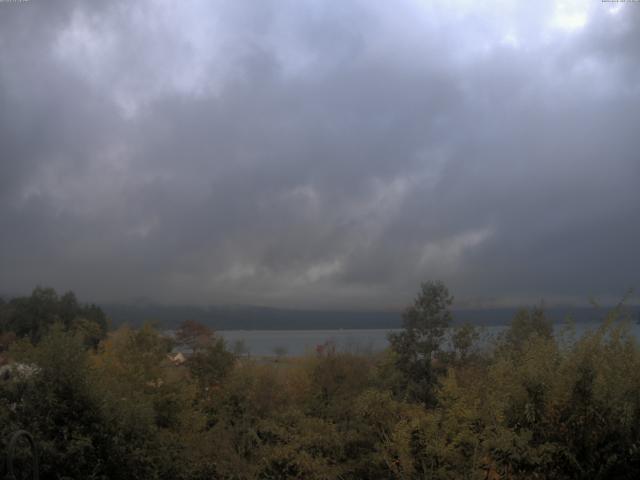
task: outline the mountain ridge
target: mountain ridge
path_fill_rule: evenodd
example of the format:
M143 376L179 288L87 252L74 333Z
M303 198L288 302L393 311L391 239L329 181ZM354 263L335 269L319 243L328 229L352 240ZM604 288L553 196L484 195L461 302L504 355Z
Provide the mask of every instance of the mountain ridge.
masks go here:
M289 309L249 305L245 306L193 306L185 305L179 306L127 304L102 304L102 308L115 326L126 324L138 326L148 321L154 322L165 328L174 328L185 319L197 321L217 330L284 330L383 329L400 328L402 324L402 311L332 310ZM513 307L470 309L452 309L454 324L469 323L480 326L504 325L509 323L519 308ZM571 317L576 323L597 322L603 318L613 307L551 307L544 310L554 323L559 323ZM633 320L640 319L640 306L628 306L623 308Z

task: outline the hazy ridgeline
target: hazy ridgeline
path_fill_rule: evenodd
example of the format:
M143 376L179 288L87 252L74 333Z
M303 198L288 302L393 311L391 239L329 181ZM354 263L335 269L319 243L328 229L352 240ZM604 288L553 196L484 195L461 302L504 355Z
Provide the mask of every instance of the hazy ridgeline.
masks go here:
M359 311L282 309L252 306L237 306L233 307L215 306L202 307L194 306L171 306L141 303L109 304L101 306L115 327L124 324L132 326L141 326L150 320L166 329L176 329L185 318L203 323L216 330L307 330L358 329L396 329L402 326L402 313L393 311ZM506 308L458 309L453 310L453 324L471 323L484 326L504 326L510 323L518 309L505 307ZM580 306L570 307L555 307L545 308L546 316L554 323L562 323L569 318L578 323L590 323L599 322L605 313L597 308ZM640 307L629 306L630 313L640 319Z
M569 326L554 330L543 309L523 310L515 314L509 327L490 343L482 341L476 328L466 325L451 326L450 295L441 283L424 283L415 302L404 312L402 328L390 337L390 349L370 354L341 351L328 342L304 357L249 358L199 322L184 322L171 339L150 325L107 331L105 316L98 307L79 304L72 294L61 296L49 289L36 289L31 297L0 302L0 320L3 369L0 384L0 423L3 435L22 427L32 432L41 448L42 478L113 479L608 479L636 478L640 473L640 351L623 306L612 309L596 330L579 335ZM183 361L169 356L176 346L193 353ZM449 331L452 348L443 348Z

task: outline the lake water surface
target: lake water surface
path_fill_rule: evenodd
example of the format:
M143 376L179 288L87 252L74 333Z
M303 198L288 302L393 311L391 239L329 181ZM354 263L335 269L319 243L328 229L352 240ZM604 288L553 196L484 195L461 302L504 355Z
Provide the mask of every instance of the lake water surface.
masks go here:
M294 356L315 352L316 347L328 341L333 342L339 351L363 352L361 353L380 351L388 346L387 333L400 330L374 329L359 329L355 330L345 329L341 330L221 330L217 331L227 342L229 348L233 349L236 342L241 341L251 355L264 356L274 355L277 351L282 354ZM492 326L488 327L480 327L481 343L487 343L507 327L501 326ZM598 324L590 323L580 323L575 325L575 335L579 337L586 332L597 328ZM631 328L636 338L640 340L640 325L633 324ZM556 334L560 335L565 327L562 323L555 326Z

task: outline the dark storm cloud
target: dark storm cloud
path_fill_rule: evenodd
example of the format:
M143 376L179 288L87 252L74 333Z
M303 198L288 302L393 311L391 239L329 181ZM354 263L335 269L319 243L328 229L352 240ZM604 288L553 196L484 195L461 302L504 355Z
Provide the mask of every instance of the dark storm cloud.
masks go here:
M100 300L143 296L166 302L266 303L284 306L386 307L405 304L422 279L443 278L461 299L574 301L592 295L616 297L638 283L640 219L639 103L637 48L639 8L632 4L619 6L553 3L484 5L419 2L244 2L32 2L0 5L0 220L3 226L0 256L0 291L23 291L39 283L74 289L84 297Z

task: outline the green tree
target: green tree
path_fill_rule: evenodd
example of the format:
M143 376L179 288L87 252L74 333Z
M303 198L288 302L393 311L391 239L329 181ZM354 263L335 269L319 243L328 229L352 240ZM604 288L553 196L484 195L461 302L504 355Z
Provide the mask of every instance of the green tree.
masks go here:
M42 478L101 478L105 462L110 457L111 433L101 414L101 400L93 388L91 378L87 352L80 337L67 332L62 323L53 325L36 347L25 341L16 344L12 351L13 356L21 362L23 372L4 384L0 390L2 398L12 405L12 428L20 427L29 430L37 440L40 452Z
M451 345L453 349L454 360L459 363L463 363L469 360L473 353L474 347L480 336L477 328L467 322L466 324L458 326L454 328L451 337Z
M105 338L108 326L106 315L97 305L83 305L78 302L73 292L68 292L60 297L53 288L36 287L29 297L17 297L12 299L4 305L0 305L0 332L14 332L18 338L29 338L32 343L37 343L43 338L54 324L59 323L67 330L76 330L79 326L85 335L85 344L94 347Z
M442 369L433 363L441 349L446 330L451 325L452 317L449 308L454 300L444 283L437 281L422 282L420 291L413 304L406 309L403 315L403 331L389 335L391 346L396 355L396 365L405 378L403 388L410 399L421 402L426 405L432 405L435 401L434 390Z
M229 373L233 367L236 357L233 353L227 350L224 339L219 338L212 341L209 345L204 348L200 349L189 358L187 364L191 373L201 387L202 392L209 394L212 388L219 386L220 384Z
M168 358L172 342L153 328L150 324L145 324L142 328L133 330L127 327L121 327L110 335L91 356L94 389L102 400L102 412L112 432L110 438L115 449L120 467L112 462L106 478L189 478L177 476L181 469L186 468L185 437L191 444L193 434L200 428L198 414L193 407L195 400L195 388L189 380L187 369L173 365ZM122 476L117 475L116 467L127 472Z
M522 309L517 312L511 323L510 327L505 333L504 340L508 346L518 350L522 349L528 340L535 335L545 339L551 339L553 336L553 327L552 323L546 316L543 307L539 306L531 309Z

